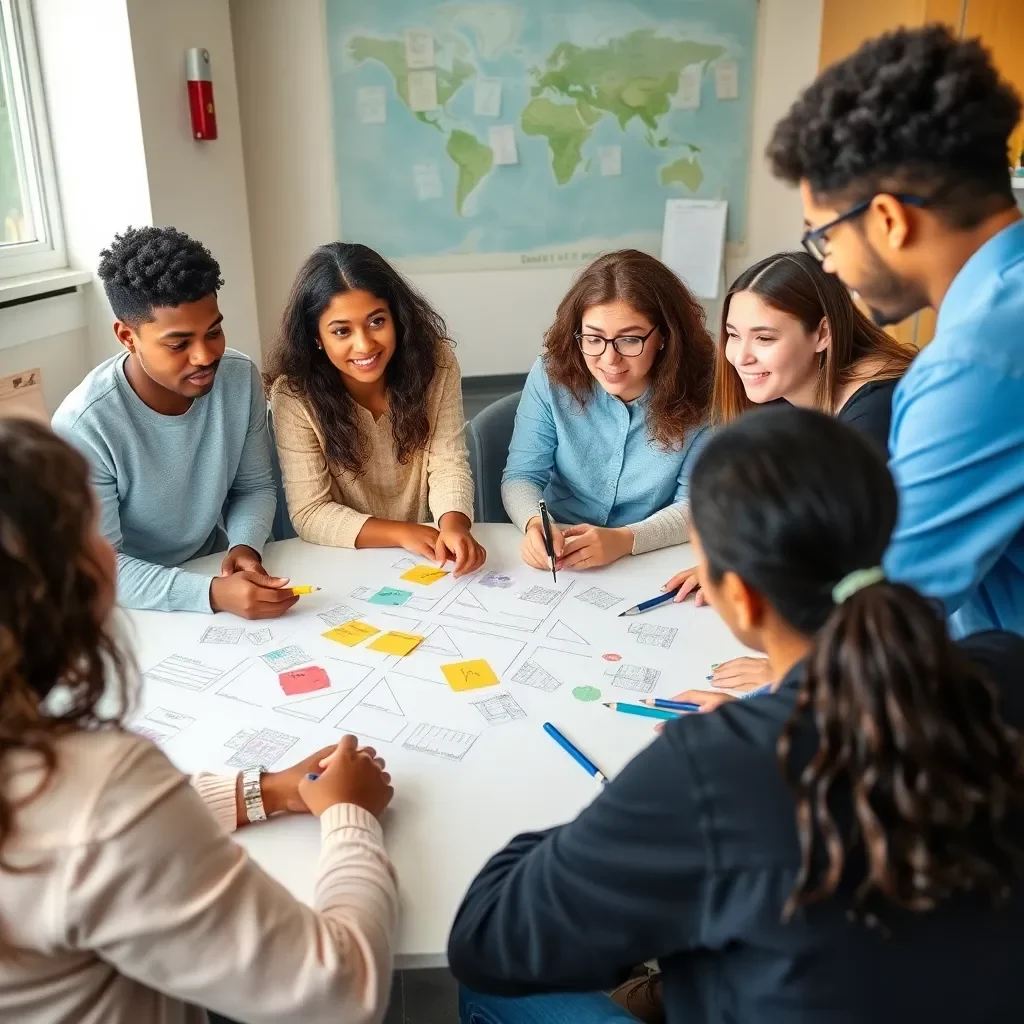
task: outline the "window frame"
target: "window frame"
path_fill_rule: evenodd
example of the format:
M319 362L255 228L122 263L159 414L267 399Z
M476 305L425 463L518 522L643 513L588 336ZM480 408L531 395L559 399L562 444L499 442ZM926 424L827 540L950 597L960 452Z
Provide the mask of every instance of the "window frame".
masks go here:
M57 180L50 139L41 71L30 0L0 0L0 26L12 72L11 125L16 132L25 157L28 191L27 202L41 238L23 243L0 243L0 284L9 279L67 267L67 260L60 208Z

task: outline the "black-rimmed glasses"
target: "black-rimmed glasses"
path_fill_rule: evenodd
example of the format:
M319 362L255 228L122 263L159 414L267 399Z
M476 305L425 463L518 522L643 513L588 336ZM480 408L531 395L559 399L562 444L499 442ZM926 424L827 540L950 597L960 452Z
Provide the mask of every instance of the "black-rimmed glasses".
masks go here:
M859 217L867 211L875 197L872 197L854 205L831 221L815 229L805 232L801 239L801 243L806 251L819 262L824 262L828 255L827 242L827 233L843 222ZM892 193L893 197L905 205L917 207L927 207L935 198L929 199L915 195Z
M619 355L628 358L636 357L642 354L646 342L658 328L657 324L642 337L626 336L610 339L599 335L576 332L575 338L583 354L587 356L598 357L604 354L609 343Z

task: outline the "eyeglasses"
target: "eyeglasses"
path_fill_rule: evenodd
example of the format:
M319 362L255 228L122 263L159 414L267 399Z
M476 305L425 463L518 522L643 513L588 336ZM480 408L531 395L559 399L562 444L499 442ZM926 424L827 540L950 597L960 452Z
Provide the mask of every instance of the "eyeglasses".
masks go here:
M602 336L577 332L574 336L583 354L587 356L598 357L604 354L609 343L619 355L628 358L636 357L642 354L646 342L658 328L657 324L643 337L627 336L609 339Z
M804 249L819 262L824 262L828 255L827 242L827 233L840 224L865 214L875 197L872 197L853 206L833 220L818 228L805 232L801 239ZM914 195L906 194L892 193L893 197L905 205L916 207L925 207L936 200L934 196L930 199Z

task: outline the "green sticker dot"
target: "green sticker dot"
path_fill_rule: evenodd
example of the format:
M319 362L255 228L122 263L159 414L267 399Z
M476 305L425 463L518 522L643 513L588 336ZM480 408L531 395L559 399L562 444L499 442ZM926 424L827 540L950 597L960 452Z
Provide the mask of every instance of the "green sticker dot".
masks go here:
M593 686L578 686L572 690L573 697L584 702L591 702L600 699L601 695L601 691L597 688Z

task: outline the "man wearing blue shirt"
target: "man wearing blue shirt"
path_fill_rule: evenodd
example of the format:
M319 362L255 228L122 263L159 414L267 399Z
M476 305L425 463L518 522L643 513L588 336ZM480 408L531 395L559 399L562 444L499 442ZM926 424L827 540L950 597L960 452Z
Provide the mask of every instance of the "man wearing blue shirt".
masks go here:
M1001 80L978 41L958 41L942 26L895 32L868 42L850 57L828 68L801 96L776 128L767 152L775 174L800 187L807 229L803 244L864 301L881 322L895 323L929 305L939 310L934 340L919 354L894 394L889 463L900 490L900 519L884 565L889 575L943 601L957 636L998 627L1024 634L1024 223L1014 201L1008 173L1007 138L1020 118L1021 104L1011 87Z

